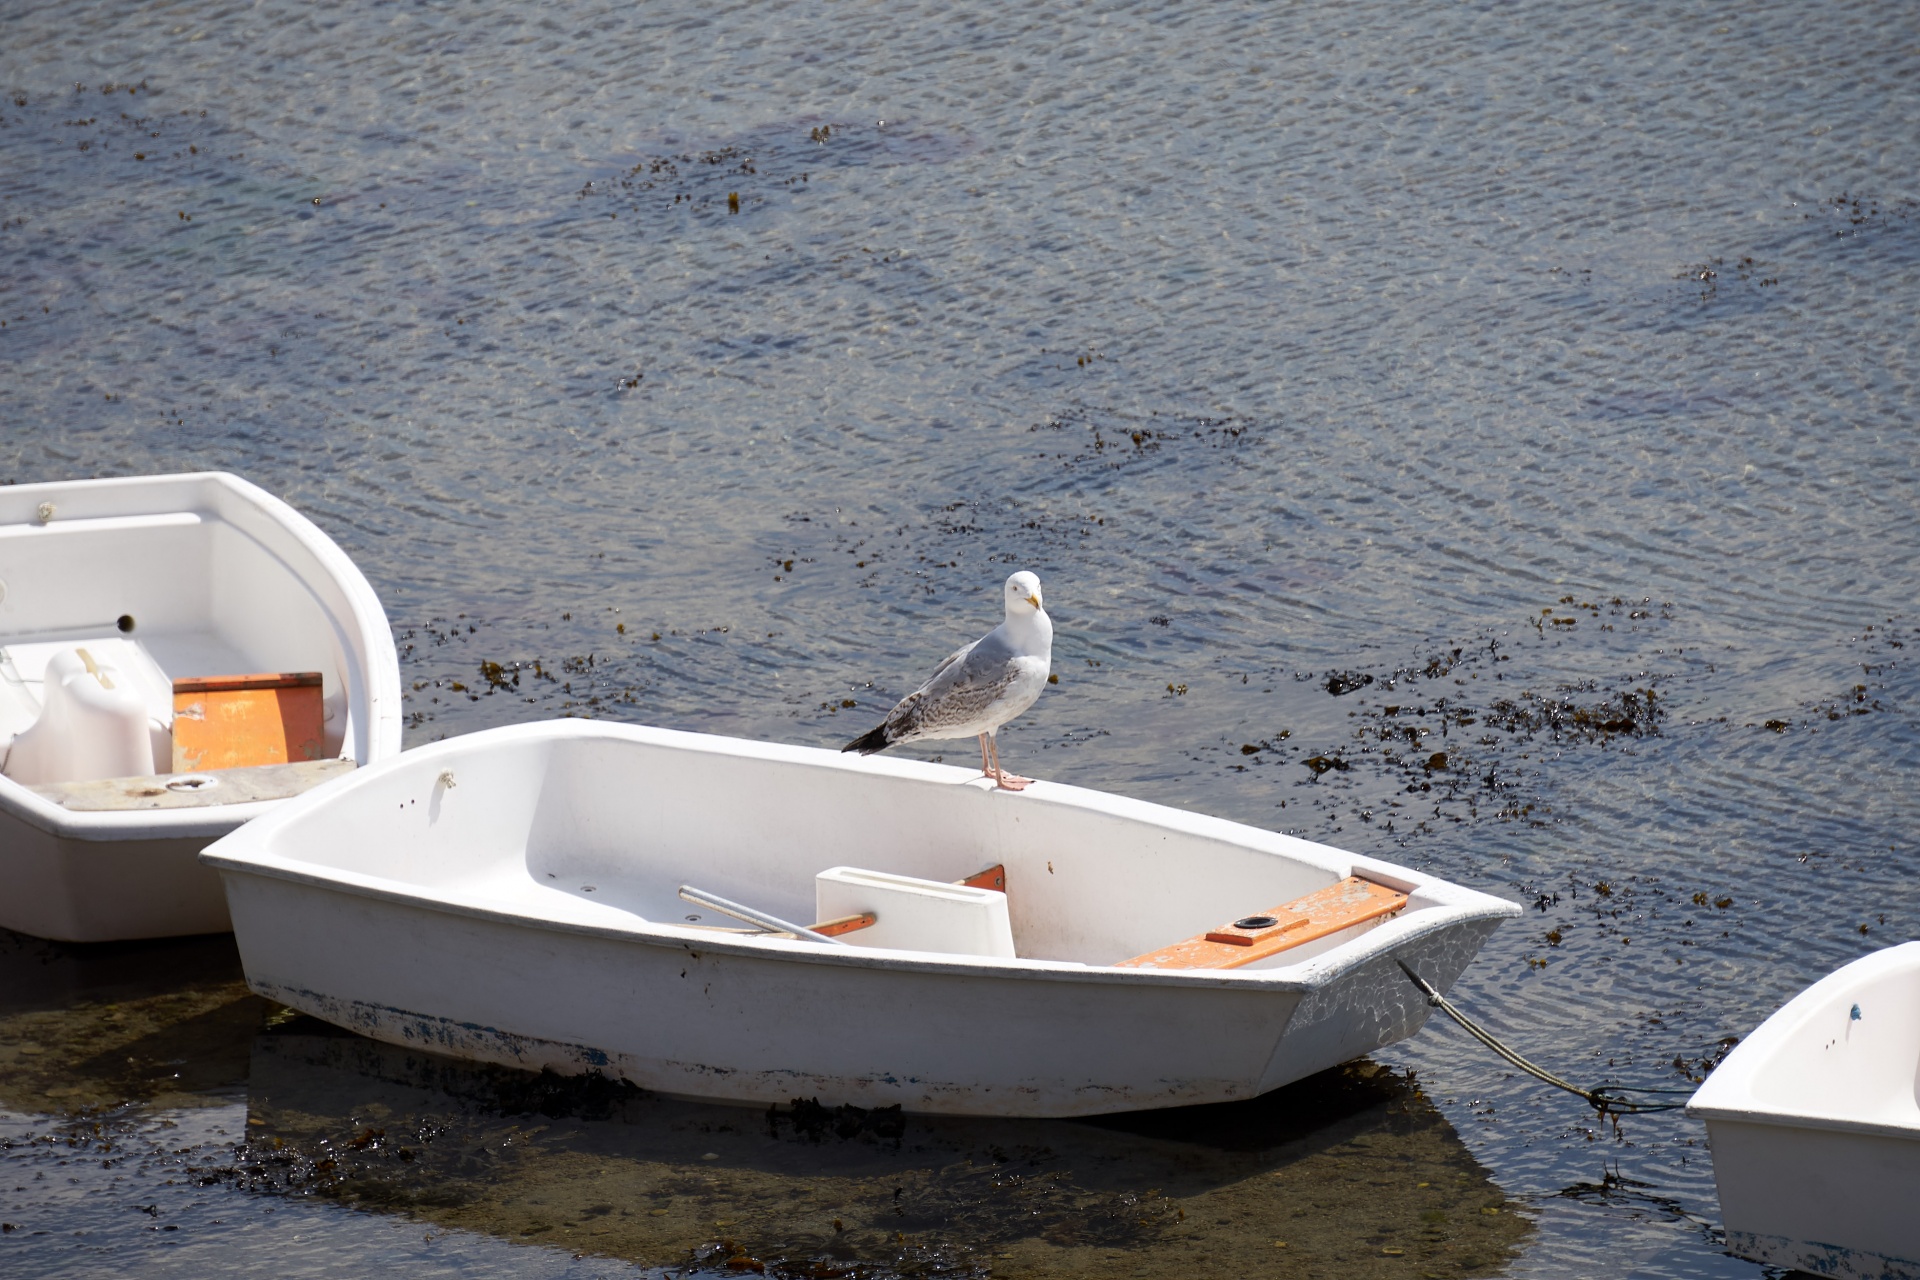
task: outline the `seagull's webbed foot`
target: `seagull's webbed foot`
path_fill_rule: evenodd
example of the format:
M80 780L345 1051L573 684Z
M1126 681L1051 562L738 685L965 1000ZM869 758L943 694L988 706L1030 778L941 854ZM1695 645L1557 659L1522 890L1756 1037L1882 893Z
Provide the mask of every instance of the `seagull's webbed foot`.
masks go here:
M997 788L1012 791L1021 791L1035 780L1006 772L1001 768L997 752L997 744L988 734L982 734L981 741L983 756L983 772L994 779Z

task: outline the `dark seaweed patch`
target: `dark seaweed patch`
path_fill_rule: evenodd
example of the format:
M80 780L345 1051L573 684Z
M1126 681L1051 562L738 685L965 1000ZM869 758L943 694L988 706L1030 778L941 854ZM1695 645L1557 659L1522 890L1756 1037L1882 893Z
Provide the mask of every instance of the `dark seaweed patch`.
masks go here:
M1344 736L1304 728L1234 745L1228 769L1244 772L1274 763L1302 763L1312 776L1295 775L1297 786L1313 787L1300 804L1325 816L1316 838L1340 831L1339 813L1380 826L1401 844L1443 823L1469 822L1483 815L1544 826L1551 811L1534 783L1547 761L1566 749L1625 750L1660 733L1670 714L1665 686L1675 676L1645 666L1646 646L1671 620L1671 608L1619 597L1587 601L1568 595L1528 616L1526 627L1434 647L1397 665L1292 673L1295 683L1311 683L1352 704ZM1624 646L1619 676L1554 681L1554 654L1566 645L1577 653L1597 644ZM1529 660L1525 679L1512 663L1522 653ZM1615 634L1645 633L1616 641Z
M1481 721L1489 728L1528 738L1544 736L1556 741L1598 742L1612 736L1647 737L1655 734L1665 713L1652 686L1636 689L1604 691L1593 681L1580 688L1564 688L1544 695L1525 690L1516 698L1496 698L1482 712Z
M1374 683L1374 677L1370 674L1355 672L1331 672L1325 679L1324 686L1329 694L1338 697L1365 687Z
M794 1098L785 1112L771 1105L766 1113L769 1133L778 1139L783 1124L789 1129L793 1138L818 1143L831 1136L844 1141L860 1138L890 1142L897 1147L906 1128L901 1107L896 1105L865 1110L847 1103L831 1108L821 1105L817 1098Z
M1169 448L1233 448L1248 438L1255 425L1251 420L1134 412L1077 405L1057 410L1028 428L1030 434L1045 434L1047 447L1039 457L1060 462L1067 471L1095 464L1106 468L1123 467ZM1043 362L1056 357L1043 349L1039 357ZM1084 368L1088 362L1081 357L1078 366Z
M964 136L895 122L871 125L837 122L811 124L805 119L747 131L705 146L673 145L643 156L617 172L586 179L574 195L595 213L638 215L641 231L684 225L679 219L743 215L788 201L809 189L816 175L860 168L944 162L969 154L974 145Z

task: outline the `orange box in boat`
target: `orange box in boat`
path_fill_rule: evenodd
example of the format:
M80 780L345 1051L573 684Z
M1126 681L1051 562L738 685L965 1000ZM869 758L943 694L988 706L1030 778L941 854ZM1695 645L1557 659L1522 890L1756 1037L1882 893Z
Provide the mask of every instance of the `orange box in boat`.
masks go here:
M317 760L325 756L322 675L315 672L229 675L181 678L173 681L173 772L203 772L250 766Z

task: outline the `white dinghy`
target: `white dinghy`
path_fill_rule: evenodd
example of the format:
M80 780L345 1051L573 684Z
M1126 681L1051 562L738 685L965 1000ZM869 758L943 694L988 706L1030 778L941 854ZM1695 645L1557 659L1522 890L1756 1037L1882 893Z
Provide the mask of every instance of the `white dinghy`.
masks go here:
M664 1093L768 1104L807 1095L840 1103L975 1115L1070 1116L1250 1097L1414 1034L1430 1009L1399 963L1446 989L1514 905L1419 873L1295 838L1117 796L1042 781L1017 795L956 767L657 729L567 720L492 730L410 751L252 822L202 855L223 873L248 983L259 994L378 1039L481 1061L570 1073L597 1070Z
M1830 1277L1920 1279L1920 941L1864 956L1825 977L1777 1011L1729 1054L1688 1103L1687 1112L1706 1121L1729 1251L1741 1257Z
M230 926L219 878L196 859L205 844L321 781L399 752L400 690L395 649L384 612L363 574L324 533L282 501L230 474L206 473L0 487L0 927L63 941L89 942L225 931Z

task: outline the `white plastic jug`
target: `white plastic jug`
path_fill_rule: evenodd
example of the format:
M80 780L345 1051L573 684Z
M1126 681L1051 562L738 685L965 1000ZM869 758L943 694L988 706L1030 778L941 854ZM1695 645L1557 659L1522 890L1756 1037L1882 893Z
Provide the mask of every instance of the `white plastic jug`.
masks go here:
M26 785L154 774L154 760L147 705L132 681L111 665L97 663L85 648L56 653L46 664L41 713L35 722L14 740L4 768L7 776Z

